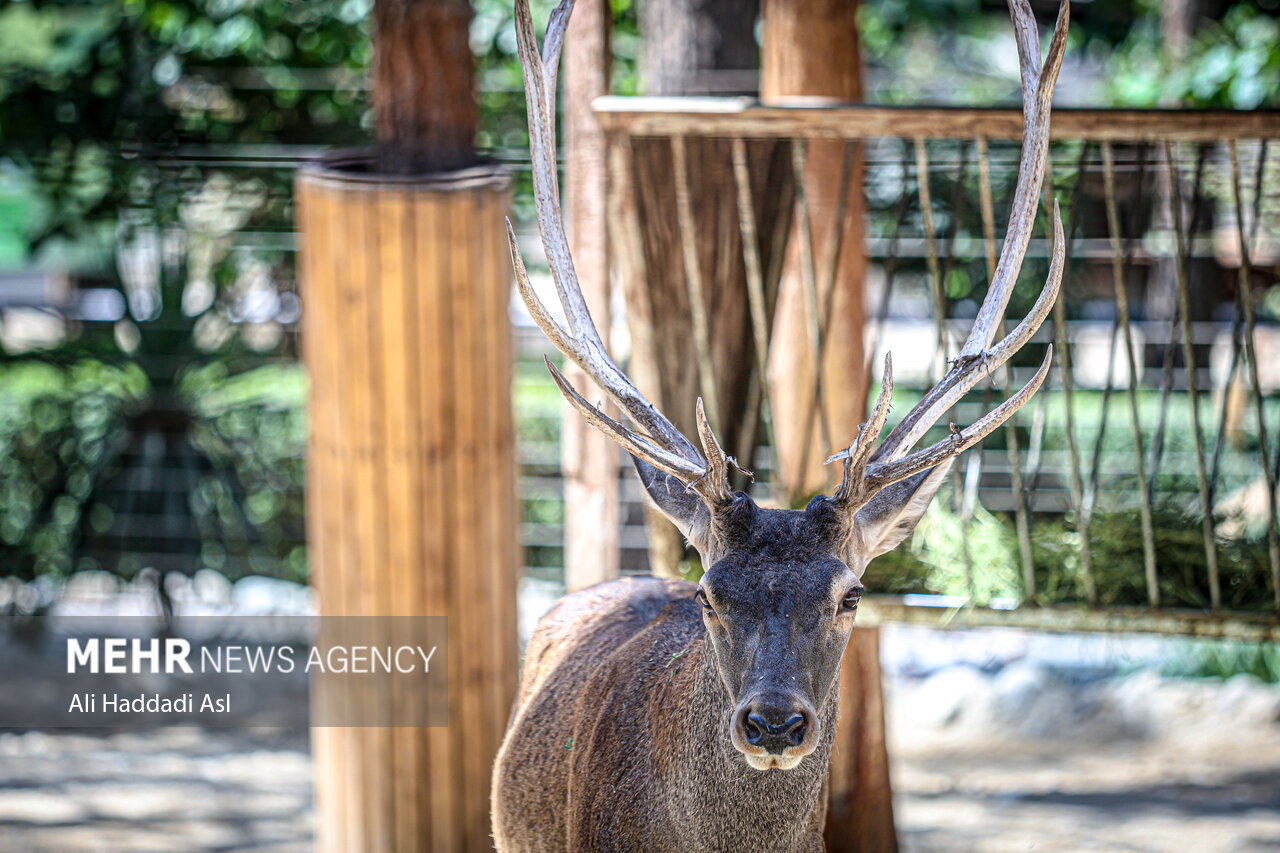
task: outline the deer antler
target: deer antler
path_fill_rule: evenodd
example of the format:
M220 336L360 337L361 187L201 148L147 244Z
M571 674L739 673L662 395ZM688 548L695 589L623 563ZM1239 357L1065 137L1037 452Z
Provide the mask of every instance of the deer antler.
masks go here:
M1022 157L1005 242L988 292L968 338L947 373L893 429L877 449L876 442L887 420L892 386L891 360L887 357L881 392L869 421L860 427L854 444L827 461L844 461L843 479L832 498L854 511L884 487L933 467L973 446L1014 414L1041 387L1050 366L1052 346L1032 379L1019 391L975 423L922 450L909 452L931 426L984 376L1004 363L1035 334L1056 301L1064 268L1065 243L1058 204L1054 202L1054 249L1047 282L1031 311L1008 335L993 345L1029 244L1047 161L1051 97L1065 49L1069 18L1068 1L1063 0L1048 53L1041 63L1038 31L1027 0L1010 0L1020 64L1024 122ZM637 429L626 426L589 402L547 361L552 377L567 400L593 424L629 452L674 477L713 506L729 500L728 468L731 463L707 423L700 398L697 407L698 430L705 456L635 386L611 359L591 318L577 278L564 229L559 198L555 134L555 95L559 56L574 0L562 0L551 14L544 43L545 59L538 50L527 0L515 0L517 42L527 94L534 194L539 230L568 327L564 328L547 310L531 286L509 220L507 232L519 290L536 323L563 354L582 369L627 416Z
M1033 308L1011 333L992 346L1010 300L1032 232L1048 157L1049 119L1052 94L1065 49L1069 20L1069 2L1062 0L1048 54L1041 64L1039 35L1028 0L1010 0L1019 57L1024 119L1023 145L1012 208L1002 251L989 289L966 342L946 374L893 429L874 453L870 451L886 420L892 380L891 363L887 356L881 393L870 420L860 428L854 444L827 461L844 460L843 478L833 497L850 509L857 509L884 487L933 467L973 446L1011 417L1038 390L1047 375L1052 356L1052 345L1034 376L1022 389L976 422L923 449L909 453L922 436L984 376L1003 364L1033 336L1052 308L1059 291L1065 261L1065 242L1058 203L1053 204L1053 253L1047 281Z
M539 53L527 0L516 0L515 9L517 43L526 89L534 193L538 224L548 263L568 325L567 331L553 318L532 288L509 221L507 231L519 291L536 323L562 354L580 367L635 424L639 432L610 417L579 394L548 359L547 365L562 394L587 420L635 456L678 479L713 506L729 500L728 459L708 426L700 399L697 406L698 430L706 458L635 386L609 357L589 312L571 258L560 207L555 138L555 99L558 62L574 0L562 0L551 14L544 42L545 57Z

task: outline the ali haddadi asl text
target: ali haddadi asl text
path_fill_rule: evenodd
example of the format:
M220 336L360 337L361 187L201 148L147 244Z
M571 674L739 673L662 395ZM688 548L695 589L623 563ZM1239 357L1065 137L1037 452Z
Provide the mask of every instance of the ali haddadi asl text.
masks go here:
M194 693L184 693L176 697L163 697L159 694L124 696L114 693L79 693L72 696L68 713L103 714L117 713L144 714L182 714L205 713L225 714L231 711L231 693L220 696L204 694L199 703L195 702Z

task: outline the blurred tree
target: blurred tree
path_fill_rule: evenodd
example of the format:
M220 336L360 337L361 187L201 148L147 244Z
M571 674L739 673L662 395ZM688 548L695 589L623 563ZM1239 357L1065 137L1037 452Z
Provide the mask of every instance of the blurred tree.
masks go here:
M476 107L473 82L474 70L467 34L472 12L469 0L376 0L374 7L374 55L372 84L379 172L394 174L430 173L457 169L475 163Z
M38 262L71 270L81 284L118 292L122 309L100 323L72 307L70 337L54 350L34 354L41 364L72 374L94 364L134 377L130 394L69 395L54 382L29 411L51 411L60 431L44 434L43 458L16 454L5 462L31 487L1 494L10 522L0 534L6 569L29 575L97 566L129 574L147 565L167 572L209 565L236 574L260 570L301 577L301 503L289 495L300 487L301 411L286 397L294 416L276 417L270 393L241 399L237 419L207 409L210 378L219 373L221 388L244 386L266 356L290 354L292 341L280 332L298 312L287 245L237 246L236 233L251 227L266 235L289 228L289 170L245 167L245 151L270 161L296 145L343 144L365 139L363 67L368 63L367 5L357 0L311 2L176 2L87 0L80 2L12 2L0 7L0 139L5 163L34 198L24 235ZM262 448L289 449L283 458L250 452L245 433Z

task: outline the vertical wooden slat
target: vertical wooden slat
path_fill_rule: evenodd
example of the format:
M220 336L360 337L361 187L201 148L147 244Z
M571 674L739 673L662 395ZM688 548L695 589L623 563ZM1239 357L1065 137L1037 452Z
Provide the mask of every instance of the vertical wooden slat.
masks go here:
M1130 321L1126 283L1123 273L1123 256L1115 190L1114 163L1111 143L1104 141L1102 145L1106 215L1112 259L1113 287L1120 324L1124 337L1129 383L1127 391L1135 452L1135 462L1141 517L1145 571L1148 601L1152 607L1158 607L1160 602L1156 562L1152 511L1146 487L1145 455L1143 447L1142 429L1137 400L1138 383L1137 360Z
M1255 344L1255 319L1252 301L1251 256L1243 219L1243 205L1240 182L1240 167L1236 139L1231 139L1228 144L1230 156L1231 180L1241 260L1239 279L1240 295L1245 324L1244 349L1253 394L1260 455L1266 492L1268 551L1274 597L1277 609L1280 609L1280 532L1277 528L1277 504L1275 475L1269 463L1264 405L1259 378Z
M1092 561L1092 551L1089 539L1089 516L1085 509L1085 489L1081 469L1080 451L1075 432L1074 363L1066 332L1065 309L1066 296L1063 292L1055 302L1053 313L1053 331L1057 350L1055 354L1063 393L1064 429L1068 452L1070 488L1080 542L1081 579L1086 601L1091 605L1097 604L1097 593ZM1082 143L1076 169L1076 182L1068 208L1069 221L1065 231L1064 270L1070 270L1077 231L1080 221L1081 200L1089 158L1089 143ZM1047 194L1044 203L1046 216L1051 216L1051 206ZM1019 509L1025 513L1028 507L1025 497L1019 503ZM1052 186L1052 163L1048 168L1048 185ZM1026 559L1030 560L1030 545L1028 536Z
M671 141L673 164L673 175L681 249L693 328L700 389L709 423L714 431L723 437L724 426L719 414L719 398L713 361L707 307L707 299L698 253L698 236L693 219L685 141L683 136L672 136Z
M455 531L449 519L449 505L454 483L448 460L453 454L453 400L455 391L450 378L450 366L455 355L454 330L449 311L449 256L440 248L446 244L448 196L423 191L414 196L414 228L418 247L415 284L420 334L418 339L419 383L419 441L423 452L422 515L420 522L421 565L445 567L451 565ZM427 785L429 792L431 851L459 850L461 822L457 819L460 776L455 752L459 742L447 728L435 727L426 731ZM449 605L454 596L453 571L427 571L425 577L423 614L452 617ZM448 652L450 683L448 710L452 724L457 691L455 674L463 651L450 645Z
M797 209L796 223L800 249L800 276L803 287L805 326L808 342L808 350L815 366L823 364L824 348L823 319L817 283L814 237L807 181L808 142L800 137L792 142L792 163ZM822 459L815 459L815 442L821 441L822 447L816 448L817 456L825 458L825 452L835 451L831 437L830 418L823 392L823 370L815 368L812 372L812 386L811 395L803 409L800 452L797 465L800 472L805 472ZM819 435L815 435L815 417Z
M1204 438L1201 430L1200 405L1194 343L1192 337L1187 276L1188 241L1194 236L1194 228L1188 234L1183 231L1182 200L1180 183L1170 143L1166 141L1164 147L1168 178L1170 183L1170 201L1176 246L1176 281L1178 292L1178 310L1181 320L1183 354L1192 414L1191 428L1196 456L1197 482L1201 513L1202 535L1207 565L1211 609L1218 610L1221 604L1221 594L1216 545L1205 455Z
M735 136L731 150L739 224L742 240L745 273L756 364L757 379L760 389L760 415L766 443L773 445L771 406L767 380L770 318L771 314L767 303L764 273L760 255L758 229L752 195L746 140Z
M451 199L448 219L450 268L448 281L452 322L456 331L452 383L456 391L453 427L456 445L453 457L454 493L474 491L480 471L481 438L475 398L478 390L479 307L468 279L475 273L467 238L476 214L474 197L468 194ZM487 638L474 614L483 604L483 586L480 571L483 544L478 541L483 510L472 501L451 501L451 523L458 533L452 558L471 569L455 575L456 595L451 602L450 616L458 643L471 651L459 656L459 671L452 682L458 687L458 720L478 721L483 719L483 661L487 654ZM485 763L483 741L478 737L464 739L459 764L462 771L462 819L465 830L462 850L477 850L476 826L483 823L488 799L479 797L473 781L479 767Z
M421 466L414 420L419 408L415 336L416 294L414 276L411 208L407 187L381 192L376 199L378 231L381 329L383 352L383 395L404 400L404 405L387 407L383 421L382 448L388 565L396 567L419 565L417 527L421 517ZM418 766L421 762L419 730L403 727L386 730L392 768L393 840L395 850L411 849L426 828L421 822ZM399 569L388 584L387 616L410 616L419 611L423 573ZM398 710L407 712L405 690L389 697Z
M308 504L313 558L323 614L375 617L449 616L449 728L358 727L315 730L321 850L444 853L490 850L489 813L490 770L516 684L515 583L519 564L515 517L514 433L510 408L509 271L500 216L507 203L506 177L434 186L346 178L334 170L308 170L297 181L306 254L301 264L311 340L305 347L314 389ZM393 692L375 699L401 708L406 696Z
M307 310L302 319L303 357L309 369L310 381L307 492L308 565L312 583L322 598L334 598L341 580L341 546L332 521L343 512L343 496L336 441L340 431L337 383L333 349L323 343L334 334L331 312ZM329 265L334 244L333 209L329 195L317 188L309 193L298 192L296 201L301 247L299 257L301 294L305 305L334 302L333 279L320 273ZM336 820L317 822L317 842L322 850L338 849L341 845L333 830L348 823L340 818L349 804L340 780L332 774L316 775L316 807L321 813L335 815ZM316 765L324 767L335 761L342 747L337 741L341 729L316 730L313 740Z

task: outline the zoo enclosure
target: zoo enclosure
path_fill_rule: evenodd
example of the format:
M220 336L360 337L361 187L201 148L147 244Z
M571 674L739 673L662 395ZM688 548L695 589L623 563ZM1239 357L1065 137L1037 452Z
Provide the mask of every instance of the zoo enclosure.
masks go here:
M982 589L983 566L957 548L935 561L953 563L944 583L884 558L872 567L872 587L893 593L871 597L881 614L897 619L954 620L1067 628L1131 628L1275 638L1273 513L1265 489L1280 460L1280 354L1275 317L1277 247L1280 243L1280 120L1275 113L1143 113L1055 111L1051 177L1070 237L1069 265L1053 330L1042 329L1038 340L1060 339L1052 388L960 465L958 489L938 502L930 515L959 521L980 534L991 527L984 511L1009 516L1016 576L1000 590ZM1020 115L1010 110L797 109L763 108L740 101L605 99L597 104L612 147L625 154L635 139L668 140L676 133L724 140L727 161L738 138L750 153L759 140L842 139L866 164L869 338L893 342L902 412L915 388L927 386L938 332L959 324L981 290L1017 162ZM516 321L524 541L531 574L556 578L560 565L559 400L540 362L547 347L540 334ZM265 183L287 211L287 176L314 148L241 147L176 151L169 166L188 184L219 175ZM302 432L291 427L271 447L274 468L287 463L290 476L263 480L245 471L262 462L248 440L234 440L225 474L284 507L300 507ZM229 235L235 253L270 256L280 291L292 293L293 231L250 227ZM640 489L620 463L619 482L626 508L621 536L625 571L647 569ZM168 553L201 562L211 546L232 558L242 549L221 531L186 531L165 545ZM300 509L280 513L289 568L276 569L269 554L251 558L250 572L300 574ZM1196 393L1192 396L1183 346L1184 316L1152 313L1148 282L1163 282L1166 307L1187 290ZM292 389L295 314L278 313L288 344L264 359L277 371L263 382ZM246 419L234 401L239 392L219 395L192 429L213 429ZM1097 542L1110 521L1126 536L1138 571L1110 572L1115 542ZM124 484L139 504L179 495L160 477ZM1194 583L1169 591L1158 586L1179 557L1196 558ZM1177 166L1183 212L1180 244L1165 220L1172 216L1168 158ZM271 416L298 423L301 396L292 391L271 397ZM1031 282L1043 277L1048 244L1034 239L1024 273ZM1139 489L1131 403L1138 403L1146 488ZM1174 542L1160 523L1170 497L1186 523ZM968 422L994 390L986 387L964 401L953 420ZM814 247L815 287L828 287L829 245ZM1115 258L1129 298L1129 321L1115 308ZM976 569L978 608L916 606L965 603L969 569ZM1147 554L1154 553L1160 612L1149 609ZM1065 590L1044 569L1050 559L1068 563L1073 573ZM1219 609L1213 612L1209 552L1217 557ZM1090 607L1082 561L1091 558L1096 606ZM1191 397L1198 401L1201 441L1188 428ZM1212 549L1206 548L1202 508L1213 508ZM1041 356L1034 346L1014 370L1015 381ZM772 464L765 447L753 467L766 482ZM1028 588L1044 606L1011 609ZM1036 527L1044 521L1048 534L1068 534L1057 552ZM1009 313L1020 317L1030 285L1023 284ZM1199 491L1199 462L1206 464L1207 502ZM510 155L503 158L518 175L528 164ZM911 376L911 349L922 353ZM1128 381L1131 354L1138 382ZM1143 524L1144 500L1153 521Z
M1063 205L1068 265L1056 311L1024 355L956 407L953 422L970 423L1004 391L1027 380L1051 339L1057 346L1051 388L954 469L951 501L930 511L956 517L960 565L946 596L919 596L938 587L936 572L913 589L891 559L867 586L900 594L872 598L879 618L1276 637L1280 581L1275 482L1280 474L1280 352L1276 276L1280 253L1280 163L1274 161L1280 113L1057 110L1053 115L1051 161L1046 187ZM806 152L814 140L842 140L845 157L837 216L850 215L849 193L860 188L867 211L869 369L891 348L895 357L895 408L903 409L932 383L967 329L998 251L997 237L1018 164L1021 117L1019 111L861 107L765 107L746 99L605 98L594 102L609 149L609 235L611 244L635 243L643 214L636 200L645 182L673 181L690 305L703 285L696 255L700 226L689 207L688 172L675 167L669 176L637 168L636 147L667 142L678 165L688 139L709 140L734 176L757 363L766 364L779 270L760 265L761 245L800 234L811 346L820 353L842 246L839 237L815 245L804 177ZM1012 517L1019 577L994 589L969 542L987 511ZM793 198L798 231L783 221L773 234L758 233L752 169L781 143L790 169L769 189ZM1043 235L1031 242L1023 278L1042 282L1051 246ZM1135 565L1115 565L1116 542L1100 548L1099 531L1140 544ZM715 329L694 322L698 360L709 360ZM1021 316L1038 288L1022 287L1010 307L1010 318ZM760 437L768 430L768 380L759 396ZM754 467L768 479L768 448L756 454Z

